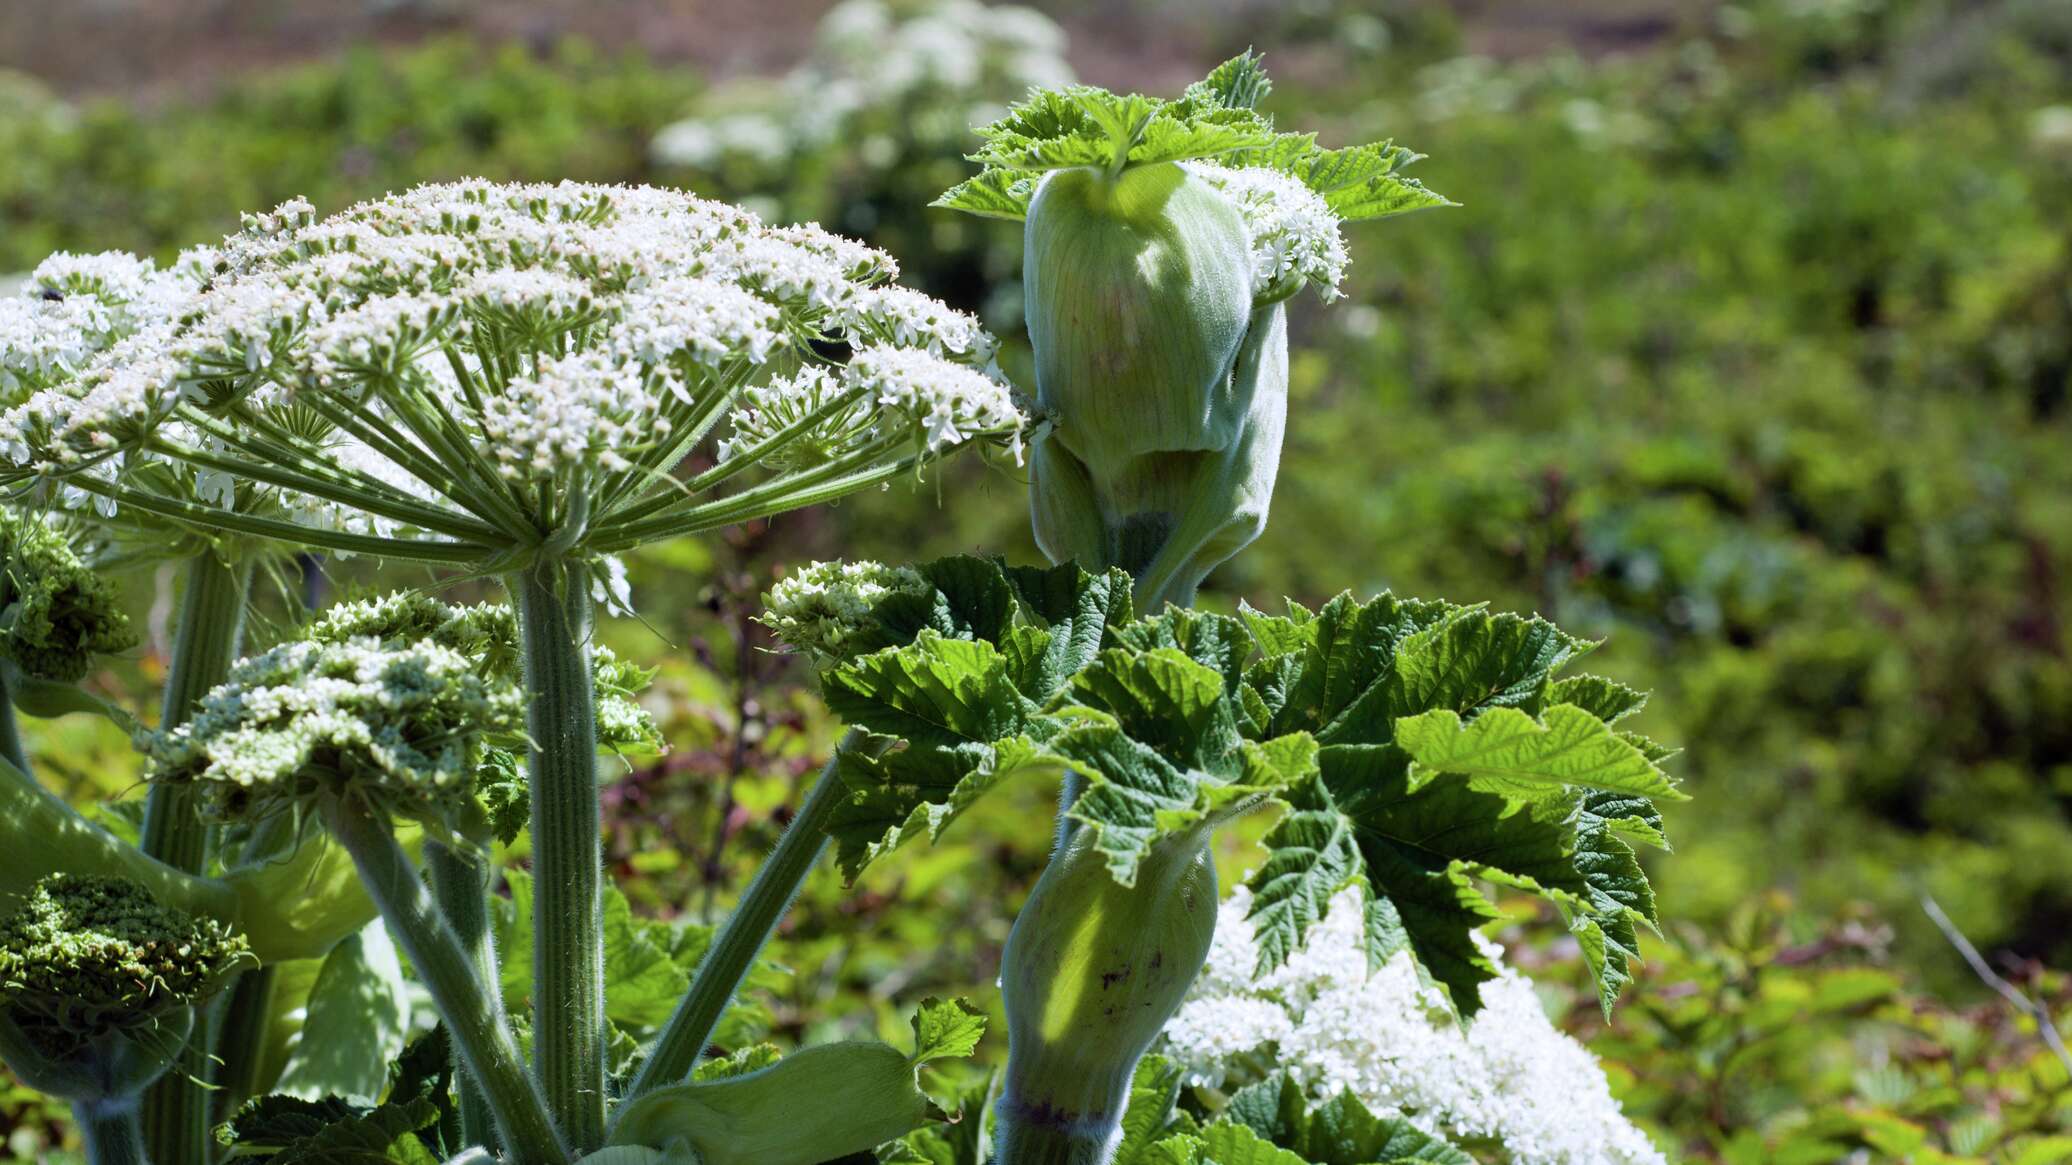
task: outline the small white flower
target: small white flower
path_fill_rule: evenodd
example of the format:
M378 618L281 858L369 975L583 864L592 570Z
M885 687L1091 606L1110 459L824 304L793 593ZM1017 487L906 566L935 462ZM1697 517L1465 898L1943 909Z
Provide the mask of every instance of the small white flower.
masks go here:
M732 434L720 442L721 461L736 459L823 410L831 410L817 422L762 454L759 461L773 469L791 470L825 463L861 447L873 431L874 417L869 401L858 396L845 405L837 404L848 394L848 387L824 366L808 366L793 376L776 378L766 385L744 389L730 417Z
M1205 160L1185 163L1191 171L1221 190L1237 207L1250 241L1255 287L1261 291L1294 289L1307 282L1326 300L1336 299L1348 260L1339 220L1322 196L1292 176L1271 168L1251 167L1234 168Z
M778 581L764 597L765 611L756 618L788 645L825 663L852 657L860 646L868 649L875 607L898 593L927 593L930 584L912 567L893 567L873 561L814 562Z
M555 477L594 464L607 469L623 469L629 464L625 455L647 441L667 436L667 424L655 419L656 398L640 365L616 362L602 352L589 352L563 358L539 360L538 373L513 377L500 394L486 402L481 427L502 475L513 480Z
M920 292L897 286L882 286L865 291L842 314L842 322L853 343L859 346L881 343L920 348L982 367L991 361L997 350L997 342L973 316L955 310Z
M623 559L617 556L604 556L597 564L597 572L593 576L591 586L593 599L610 614L630 616L634 614L630 581Z
M1362 940L1362 900L1357 887L1340 893L1297 951L1272 973L1254 978L1258 957L1247 889L1239 886L1221 907L1207 964L1185 1003L1165 1028L1163 1051L1201 1083L1223 1086L1238 1066L1267 1057L1319 1102L1347 1089L1377 1115L1404 1117L1428 1131L1459 1140L1494 1143L1507 1165L1659 1165L1665 1159L1642 1132L1623 1117L1596 1062L1585 1048L1553 1026L1530 982L1508 967L1480 989L1484 1007L1463 1032L1437 990L1424 984L1406 952L1370 974ZM1476 936L1493 960L1501 951Z
M980 432L1014 432L1014 446L1019 460L1019 435L1023 419L1010 388L1001 382L918 348L873 347L857 352L845 369L845 383L870 390L881 407L909 417L930 449L959 443Z

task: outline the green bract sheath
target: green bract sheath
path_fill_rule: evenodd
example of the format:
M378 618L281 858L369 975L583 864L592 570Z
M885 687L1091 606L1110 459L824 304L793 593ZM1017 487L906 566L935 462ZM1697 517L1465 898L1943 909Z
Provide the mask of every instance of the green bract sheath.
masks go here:
M165 905L234 926L248 936L252 955L261 963L322 956L342 938L357 931L376 916L347 855L314 830L285 857L232 870L220 879L188 874L149 857L88 820L13 766L0 762L0 910L10 909L50 874L115 877L137 882ZM412 824L398 830L406 846L415 850L423 832Z
M1118 883L1083 827L1050 864L1015 922L1003 959L1002 992L1009 1023L1011 1053L998 1106L999 1160L1010 1165L1101 1165L1119 1139L1133 1070L1185 995L1206 958L1215 925L1217 890L1205 830L1161 842L1141 863L1134 886Z
M1075 560L1091 570L1120 566L1136 577L1139 607L1189 603L1201 579L1262 532L1272 491L1286 411L1287 355L1283 304L1306 286L1334 300L1348 262L1340 225L1449 203L1399 172L1419 155L1387 142L1337 149L1319 147L1314 134L1279 132L1257 105L1271 90L1258 58L1246 52L1170 101L1082 86L1038 92L979 130L981 172L943 194L934 205L987 217L1024 221L1027 321L1046 426L1035 435L1031 475L1033 522L1038 543L1054 562Z
M739 1076L689 1083L650 1092L622 1110L612 1143L680 1153L687 1147L703 1165L810 1165L868 1151L921 1125L934 1114L933 1104L916 1086L913 1060L888 1045L858 1041L807 1047L768 1067Z
M1125 170L1115 178L1087 168L1057 171L1044 179L1032 203L1025 233L1025 278L1030 336L1037 360L1038 400L1053 415L1055 436L1100 478L1112 477L1145 453L1213 449L1229 442L1241 420L1229 403L1229 372L1245 335L1252 299L1250 263L1243 224L1225 196L1174 162Z

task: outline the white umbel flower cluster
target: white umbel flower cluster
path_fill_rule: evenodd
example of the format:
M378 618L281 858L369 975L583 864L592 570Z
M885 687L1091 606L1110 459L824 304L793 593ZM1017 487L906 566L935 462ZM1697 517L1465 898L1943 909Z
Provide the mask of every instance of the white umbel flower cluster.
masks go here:
M60 252L49 257L32 272L13 297L0 299L0 400L10 405L29 393L76 376L95 355L142 328L174 319L199 290L203 268L214 260L211 252L191 252L170 268L160 269L150 261L120 252L80 255Z
M970 125L988 122L1030 89L1068 85L1075 78L1065 55L1065 34L1052 20L1032 8L961 0L845 0L822 17L811 58L773 86L762 82L723 86L706 100L704 115L666 126L652 142L652 154L663 164L708 169L741 164L774 170L791 158L841 145L857 149L866 161L887 166L910 144L961 147Z
M1347 1089L1377 1115L1404 1117L1430 1132L1459 1141L1497 1145L1506 1165L1661 1165L1664 1156L1621 1113L1596 1062L1584 1047L1553 1026L1530 982L1508 967L1480 991L1485 1006L1463 1032L1438 990L1424 985L1406 953L1370 975L1362 943L1361 902L1357 889L1342 892L1303 944L1277 971L1255 979L1258 952L1249 921L1250 892L1239 886L1221 907L1209 959L1188 1000L1165 1028L1164 1051L1202 1083L1223 1086L1240 1066L1268 1059L1320 1101Z
M838 371L876 441L860 457L916 446L927 456L974 438L1013 438L1023 422L1006 388L990 375L994 344L973 319L915 292L884 286L897 270L889 255L810 226L768 227L745 210L667 190L587 184L510 185L473 181L420 187L321 219L300 200L248 221L221 251L159 276L146 263L110 256L52 259L30 282L62 298L20 300L0 317L0 367L18 389L0 421L0 477L61 479L117 501L143 464L198 461L293 520L387 536L405 528L491 542L484 525L525 537L573 521L594 529L609 516L558 504L585 489L609 505L665 489L667 476L728 411L761 408L745 390L774 371L779 393L835 344L863 351L872 370ZM366 497L363 520L324 518ZM797 463L770 449L769 469Z
M1250 243L1255 288L1266 298L1283 298L1308 284L1326 301L1336 299L1349 260L1338 218L1322 196L1291 175L1265 167L1231 167L1207 160L1184 163L1193 173L1220 189L1237 207Z
M757 618L790 647L823 663L844 661L873 645L874 609L894 595L926 593L931 587L914 568L864 561L814 562L778 581L764 597L765 611Z

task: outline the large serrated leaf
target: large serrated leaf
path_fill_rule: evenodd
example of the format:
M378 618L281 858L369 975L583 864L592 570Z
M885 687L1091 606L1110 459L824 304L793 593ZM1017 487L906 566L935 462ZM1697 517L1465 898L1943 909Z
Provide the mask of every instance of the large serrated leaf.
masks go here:
M1159 1055L1147 1055L1140 1060L1133 1072L1121 1126L1122 1135L1112 1165L1141 1165L1148 1158L1150 1147L1165 1136L1185 1075L1179 1066Z
M1362 604L1345 593L1334 598L1301 627L1306 641L1286 695L1284 714L1277 718L1271 730L1309 729L1327 743L1379 743L1386 740L1386 723L1377 723L1369 705L1389 705L1390 697L1378 691L1393 675L1400 646L1424 630L1455 616L1462 610L1449 604L1401 599L1386 593Z
M1609 724L1641 710L1647 702L1648 695L1602 676L1579 675L1554 682L1548 689L1545 700L1547 704L1572 704L1582 708Z
M987 1028L987 1017L983 1011L963 998L946 1000L930 997L923 1000L911 1021L916 1043L911 1062L917 1066L939 1059L969 1057L974 1053Z
M1235 109L1255 109L1270 93L1272 87L1263 67L1263 58L1248 50L1219 64L1202 80L1191 83L1183 93L1183 100Z
M1687 799L1655 763L1596 717L1576 705L1556 704L1546 709L1538 720L1516 708L1494 707L1467 724L1453 710L1442 709L1398 720L1395 729L1396 743L1413 757L1417 776L1453 773L1467 776L1475 786L1521 797L1540 798L1571 788L1598 789L1650 798Z
M1221 676L1226 690L1236 692L1252 649L1251 637L1239 618L1169 605L1158 615L1134 621L1115 630L1115 638L1123 645L1137 651L1172 649Z
M1204 1157L1218 1165L1311 1165L1297 1152L1275 1146L1245 1125L1227 1122L1211 1125L1201 1131L1199 1137Z
M829 707L847 723L925 746L996 741L1020 732L1029 712L1028 704L1011 682L1005 658L990 642L946 638L934 632L923 632L914 644L865 656L827 672L823 691Z
M1071 680L1070 696L1077 704L1107 713L1130 738L1154 750L1175 766L1231 776L1240 740L1232 701L1226 699L1223 676L1170 647L1138 652L1111 649Z
M1322 780L1314 778L1287 789L1280 798L1286 808L1283 816L1263 840L1267 857L1248 883L1254 897L1248 918L1253 924L1260 953L1257 970L1261 975L1281 965L1324 916L1333 895L1361 878L1363 869L1351 823L1339 809Z
M1421 1130L1405 1119L1376 1117L1350 1091L1343 1091L1312 1110L1297 1147L1314 1165L1354 1165L1416 1163L1434 1165L1475 1165L1474 1158L1441 1138Z
M1008 568L1007 577L1024 609L1047 629L1041 659L1032 659L1017 673L1027 678L1017 686L1034 701L1048 701L1071 675L1094 661L1102 650L1116 645L1116 630L1131 621L1133 612L1132 581L1127 573L1115 568L1094 576L1068 563L1046 570L1022 567Z
M1036 176L1022 171L988 167L973 177L950 188L930 203L931 207L960 211L978 216L1018 222L1026 220L1037 182Z
M837 770L848 791L834 813L829 827L845 877L852 883L872 862L918 839L933 842L972 804L1010 777L1062 774L1066 762L1026 737L1013 737L991 744L966 744L937 749L909 748L874 757L845 752Z
M1595 645L1567 635L1545 620L1470 608L1453 610L1441 620L1427 622L1393 645L1389 674L1348 702L1331 701L1327 706L1344 708L1317 735L1325 744L1382 743L1392 738L1397 719L1440 708L1467 716L1533 702L1556 670Z

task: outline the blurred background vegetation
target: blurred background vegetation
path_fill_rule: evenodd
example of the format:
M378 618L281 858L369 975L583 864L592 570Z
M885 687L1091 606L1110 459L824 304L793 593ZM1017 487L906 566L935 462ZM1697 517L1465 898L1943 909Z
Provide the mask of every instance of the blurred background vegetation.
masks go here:
M1464 205L1360 231L1344 303L1297 308L1290 436L1272 528L1204 591L1209 606L1384 588L1534 610L1606 640L1595 668L1656 692L1643 730L1676 744L1693 799L1670 817L1678 849L1653 869L1670 929L1620 1014L1607 1027L1557 951L1520 951L1672 1159L2072 1161L2072 1087L2031 1024L1982 988L1918 906L1931 893L2015 984L2071 1017L2072 901L2072 9L2061 0L1751 0L1745 4L1064 0L1035 13L906 0L562 3L161 1L108 5L10 5L0 20L0 271L25 270L53 249L171 252L232 230L238 215L302 193L326 210L422 180L470 176L670 183L862 236L897 254L911 282L1018 331L1019 232L923 205L963 173L964 130L1034 84L1073 75L1120 88L1173 89L1224 55L1257 45L1277 77L1272 110L1335 145L1390 135L1431 155L1417 174ZM1014 467L968 463L842 507L648 552L632 564L641 620L609 627L615 648L662 667L654 697L675 751L613 786L610 858L637 910L701 920L723 911L831 738L804 674L750 623L758 595L787 564L838 555L898 558L974 549L1033 559ZM761 1002L785 1040L894 1027L921 994L959 990L991 1001L1000 943L1048 843L1046 789L999 800L942 847L889 862L849 894L824 870L782 933ZM42 726L47 772L83 803L130 797L136 776L120 743L62 722ZM1 1100L20 1157L64 1143L53 1117L19 1094ZM161 658L149 649L96 682L144 711ZM165 579L132 580L139 611L163 613ZM354 564L321 564L330 587L366 581ZM1224 856L1232 876L1255 859L1239 837Z

